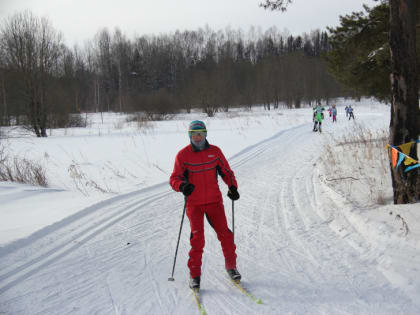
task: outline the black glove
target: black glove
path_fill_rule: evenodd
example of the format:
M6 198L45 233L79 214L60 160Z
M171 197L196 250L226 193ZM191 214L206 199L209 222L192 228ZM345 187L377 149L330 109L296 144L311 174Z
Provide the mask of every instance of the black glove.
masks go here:
M230 199L235 201L239 199L240 197L239 193L238 192L236 187L232 185L232 186L229 187L229 191L228 191L227 195Z
M193 191L195 187L193 184L189 183L182 183L179 187L180 191L186 196L190 196Z

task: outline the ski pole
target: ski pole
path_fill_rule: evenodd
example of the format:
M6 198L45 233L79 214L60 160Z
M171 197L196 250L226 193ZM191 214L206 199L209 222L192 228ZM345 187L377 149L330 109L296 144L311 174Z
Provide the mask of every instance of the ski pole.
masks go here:
M232 225L233 239L234 237L234 200L232 200ZM233 174L231 174L231 185L233 185Z
M232 200L232 227L233 237L234 235L234 200Z
M183 211L180 228L178 238L175 254L173 266L172 273L171 277L168 278L168 281L174 281L175 279L173 278L174 274L175 267L177 255L180 238L183 224L183 222L186 210L187 198L186 196L185 199Z

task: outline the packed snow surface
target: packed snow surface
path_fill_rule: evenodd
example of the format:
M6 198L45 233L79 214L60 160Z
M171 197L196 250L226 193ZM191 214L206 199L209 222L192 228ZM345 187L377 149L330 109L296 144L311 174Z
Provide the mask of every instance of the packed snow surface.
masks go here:
M334 136L345 133L354 121L345 120L344 101L338 104L338 121L335 125L326 117L322 134L312 132L312 109L235 111L208 118L200 113L178 115L171 121L154 122L141 128L125 122L123 116L115 114L94 117L91 126L85 129L56 130L46 139L14 135L11 130L6 145L13 154L38 161L48 169L50 188L43 188L13 183L0 183L0 314L200 314L188 285L189 223L184 220L173 282L167 281L171 274L184 203L183 195L172 191L168 183L176 152L188 143L186 129L190 120L201 119L207 123L209 142L222 148L237 177L241 198L234 203L235 231L239 270L242 274L244 287L263 302L260 306L244 295L228 281L220 245L212 228L206 223L206 243L203 258L201 289L201 299L208 314L420 314L420 204L397 206L391 204L362 207L349 201L325 180L319 161L325 144ZM356 122L373 129L386 128L389 123L389 107L366 100L355 104ZM225 196L225 208L230 226L232 222L232 202ZM391 212L400 214L410 229L406 234ZM224 197L227 190L223 182L219 181Z

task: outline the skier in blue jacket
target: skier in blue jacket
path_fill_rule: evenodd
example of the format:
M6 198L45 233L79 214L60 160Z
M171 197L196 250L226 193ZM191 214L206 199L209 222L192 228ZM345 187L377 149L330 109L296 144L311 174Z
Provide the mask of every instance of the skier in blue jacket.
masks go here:
M354 121L355 117L354 119L353 107L352 109L351 104L348 108L349 119L350 121L352 117Z

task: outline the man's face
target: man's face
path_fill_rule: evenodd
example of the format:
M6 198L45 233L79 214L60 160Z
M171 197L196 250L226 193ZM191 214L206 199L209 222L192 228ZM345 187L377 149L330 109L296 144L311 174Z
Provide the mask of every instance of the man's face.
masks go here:
M191 137L193 141L193 142L197 143L201 142L205 135L205 133L201 131L192 131L191 133Z

